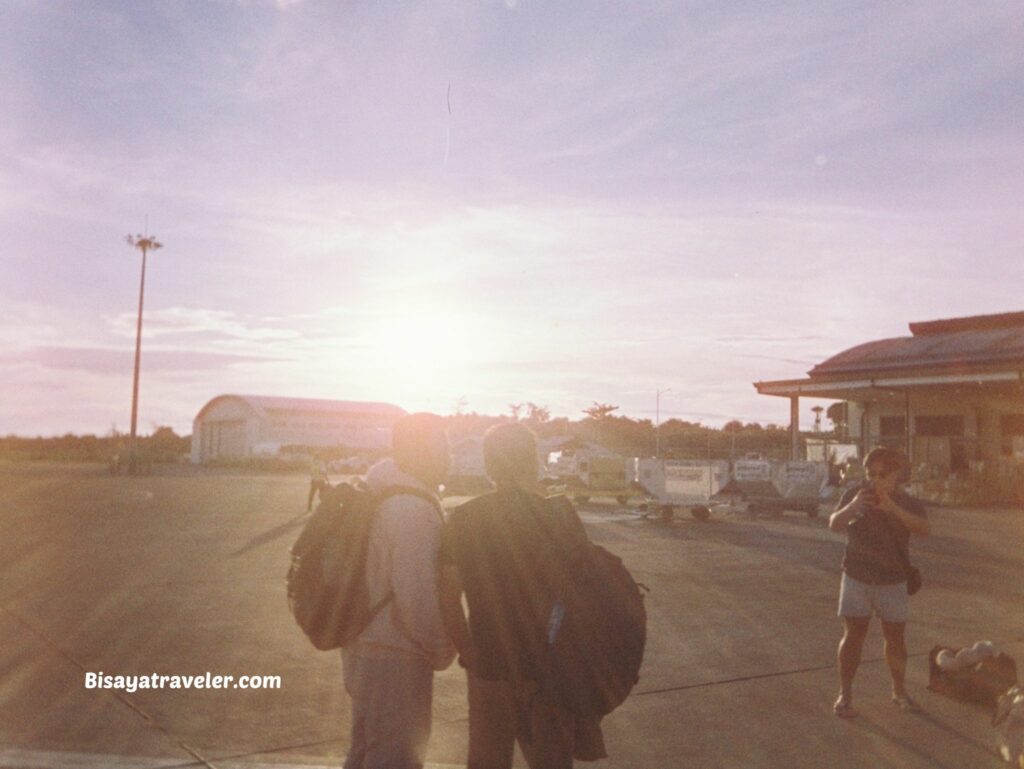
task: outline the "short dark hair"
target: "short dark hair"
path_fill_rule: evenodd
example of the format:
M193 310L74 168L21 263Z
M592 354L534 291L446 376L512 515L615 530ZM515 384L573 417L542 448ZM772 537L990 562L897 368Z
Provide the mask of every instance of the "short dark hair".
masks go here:
M869 466L875 464L880 465L882 470L887 473L902 473L907 467L909 463L905 455L901 451L888 447L881 446L871 449L865 456L863 462L864 469L867 470Z
M491 427L485 434L483 442L483 450L485 471L490 479L495 483L531 484L537 481L539 470L539 460L537 452L537 441L533 432L527 426L514 422L510 422Z

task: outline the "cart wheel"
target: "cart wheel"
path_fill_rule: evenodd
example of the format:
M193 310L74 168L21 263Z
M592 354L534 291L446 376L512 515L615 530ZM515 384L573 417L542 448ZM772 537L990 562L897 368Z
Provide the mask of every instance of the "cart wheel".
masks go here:
M808 507L806 511L808 518L812 519L816 519L819 514L819 506L814 505Z
M668 523L673 522L675 514L675 508L671 505L663 505L661 508L661 517L663 522Z
M619 505L626 505L628 501L628 497L625 495L617 495L615 499Z
M691 514L694 519L701 522L705 522L709 520L712 511L707 506L699 505L691 508Z

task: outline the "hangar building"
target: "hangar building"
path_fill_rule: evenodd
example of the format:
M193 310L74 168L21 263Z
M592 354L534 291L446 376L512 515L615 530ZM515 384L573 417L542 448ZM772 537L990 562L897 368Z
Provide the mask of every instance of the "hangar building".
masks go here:
M756 382L757 392L791 399L791 433L794 458L799 449L799 398L804 397L840 400L842 404L828 410L845 438L857 443L862 454L877 444L898 447L910 457L917 478L934 480L977 481L997 486L1008 478L1019 487L1024 460L1024 312L1008 313L909 323L910 336L866 342L833 356L811 369L805 379Z
M356 449L386 448L390 443L391 425L406 412L398 406L382 403L226 394L213 398L201 408L193 422L191 461L196 464L219 458L241 458L262 454L273 454L283 446L343 446Z

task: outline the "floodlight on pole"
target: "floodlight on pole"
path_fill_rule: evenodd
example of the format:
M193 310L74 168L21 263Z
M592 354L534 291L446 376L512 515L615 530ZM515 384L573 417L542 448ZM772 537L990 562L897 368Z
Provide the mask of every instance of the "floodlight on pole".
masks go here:
M137 323L137 330L135 350L129 446L129 461L128 470L129 474L135 474L137 461L136 445L138 404L142 326L144 295L147 255L148 251L160 249L162 245L153 236L140 234L135 236L129 235L125 239L129 245L141 251L142 258Z

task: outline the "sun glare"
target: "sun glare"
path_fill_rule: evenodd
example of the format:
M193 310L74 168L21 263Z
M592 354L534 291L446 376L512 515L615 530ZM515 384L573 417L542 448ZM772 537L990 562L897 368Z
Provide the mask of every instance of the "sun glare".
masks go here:
M367 351L372 365L389 371L400 370L421 376L428 376L436 380L455 367L466 368L480 361L484 336L479 321L452 311L431 307L387 315L379 320L367 336Z

